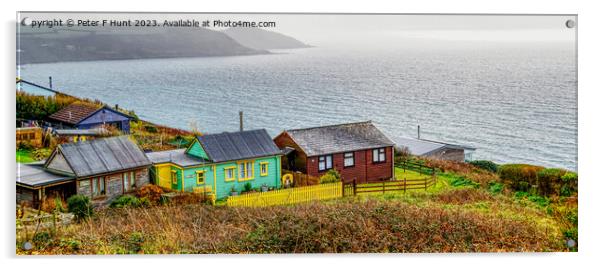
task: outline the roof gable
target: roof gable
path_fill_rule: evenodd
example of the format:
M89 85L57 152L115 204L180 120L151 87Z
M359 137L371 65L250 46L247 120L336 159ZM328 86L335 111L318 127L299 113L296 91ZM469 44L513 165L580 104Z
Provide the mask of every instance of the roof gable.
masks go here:
M91 104L77 103L73 103L68 106L49 116L51 119L62 122L75 125L84 119L90 116L100 109L100 107Z
M111 122L109 121L123 121L131 118L130 116L106 106L95 106L94 104L77 102L71 104L68 106L49 116L49 118L73 125L84 123Z
M313 156L351 151L363 150L396 145L370 121L363 122L353 123L315 127L311 128L289 130L285 131L302 150L309 156Z
M209 160L210 158L200 144L198 140L194 140L192 144L186 149L186 153L193 156L200 158Z
M65 158L60 151L61 150L55 150L55 152L49 158L47 163L46 164L46 168L52 171L73 175L75 175L75 174L72 169L69 165Z
M212 161L219 162L261 157L281 154L281 152L270 137L265 129L261 129L259 130L254 130L238 132L229 132L199 136L197 136L197 139L204 150Z
M21 79L17 79L16 83L17 87L18 90L35 95L51 96L55 95L59 92L50 88L36 84L35 83L26 81Z
M69 143L58 146L56 154L62 154L66 162L76 176L81 177L107 173L119 171L146 166L151 164L143 151L126 136L118 136L120 137L102 138L85 142ZM54 166L55 156L48 164L47 162L47 167Z

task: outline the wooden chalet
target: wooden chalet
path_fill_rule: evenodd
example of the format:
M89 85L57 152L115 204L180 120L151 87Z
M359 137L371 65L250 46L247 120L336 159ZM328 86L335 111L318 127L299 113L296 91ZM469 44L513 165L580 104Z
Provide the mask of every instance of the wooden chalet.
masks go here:
M278 147L288 155L282 160L283 168L293 171L298 171L311 176L319 177L331 169L335 169L340 173L343 180L347 182L355 180L359 183L387 180L394 177L394 166L393 161L394 143L387 137L370 121L363 122L342 124L300 129L286 130L277 136L274 140Z
M108 106L97 106L93 104L80 102L76 102L68 106L49 116L49 119L61 128L89 129L98 128L105 126L112 126L120 130L125 134L129 134L130 130L130 122L132 117Z
M34 166L20 165L17 174L17 200L36 205L50 193L49 188L53 192L60 192L62 197L67 198L74 193L89 196L95 203L105 203L120 195L132 192L137 188L149 183L148 167L152 164L142 150L127 136L117 136L119 137L102 138L85 142L71 143L58 145L51 155L42 166Z

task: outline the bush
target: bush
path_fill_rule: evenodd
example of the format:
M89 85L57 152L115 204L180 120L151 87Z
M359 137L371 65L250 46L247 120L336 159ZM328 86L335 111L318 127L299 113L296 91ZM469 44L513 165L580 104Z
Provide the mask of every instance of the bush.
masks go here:
M451 181L451 185L455 187L469 187L476 188L480 187L480 184L468 179L465 177L452 177Z
M528 191L531 186L537 184L537 172L543 169L544 167L525 164L507 164L499 167L498 170L499 175L502 180L503 181L509 184L512 189L519 191Z
M476 161L471 161L470 164L478 168L489 171L493 173L497 173L498 167L499 166L495 163L491 161L485 160L474 160Z
M577 173L571 172L566 172L561 178L562 184L560 190L560 195L563 196L569 196L574 195L572 194L578 191L577 181L578 183L578 177Z
M339 182L341 179L340 175L336 169L332 169L328 171L325 174L320 177L320 184L324 184L331 183Z
M52 238L50 233L43 231L41 232L39 232L34 235L32 241L35 246L39 249L42 250L46 247L52 243Z
M93 208L91 204L90 200L87 196L81 195L72 195L67 201L68 208L69 212L73 213L77 221L82 221L88 218L93 215Z
M554 195L560 195L562 183L561 177L565 175L567 171L563 169L551 168L547 168L549 169L544 169L537 172L537 179L538 193L545 196Z
M136 196L141 199L147 199L150 203L154 204L158 204L161 202L162 194L165 193L164 189L159 186L151 184L148 184L143 186L136 191Z
M252 190L252 186L251 183L248 182L244 184L244 187L242 191L244 192L248 192Z
M41 149L37 149L33 150L32 155L32 157L36 160L42 160L48 158L52 152L50 149L46 148L39 148Z
M21 141L17 143L17 150L19 150L30 151L34 149L34 147L32 143L27 141Z
M489 185L489 191L494 194L498 194L502 192L504 188L504 184L495 182Z
M113 208L117 208L134 207L134 208L143 206L141 200L134 196L130 195L123 195L111 202L110 207Z

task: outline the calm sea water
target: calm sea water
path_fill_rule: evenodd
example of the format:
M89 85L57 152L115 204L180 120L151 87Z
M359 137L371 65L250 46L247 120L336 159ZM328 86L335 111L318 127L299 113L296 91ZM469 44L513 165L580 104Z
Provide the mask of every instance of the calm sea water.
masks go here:
M434 49L377 49L368 51L348 49L316 48L281 51L273 55L230 57L77 62L25 65L21 70L21 78L46 85L49 76L53 76L54 88L77 96L93 98L133 110L143 119L166 125L188 129L194 121L203 132L234 131L238 129L238 110L245 111L245 129L265 128L274 136L284 129L366 120L372 120L393 139L399 136L415 137L417 125L421 125L421 136L425 138L469 145L477 147L476 158L493 160L500 163L521 162L573 169L577 169L577 106L574 50L570 46L549 48L525 47Z

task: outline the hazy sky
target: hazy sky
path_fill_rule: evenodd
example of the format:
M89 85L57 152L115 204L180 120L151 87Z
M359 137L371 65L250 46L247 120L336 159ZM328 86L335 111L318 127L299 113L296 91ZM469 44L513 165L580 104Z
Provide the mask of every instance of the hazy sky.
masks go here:
M568 19L576 20L576 16L558 16L544 15L540 16L492 15L344 15L328 14L324 15L308 14L245 14L169 14L83 13L21 13L19 20L25 17L32 19L90 19L94 20L111 19L138 19L175 20L180 19L250 21L276 21L276 28L266 29L289 35L309 44L318 45L339 44L343 42L361 43L365 42L405 40L409 39L430 40L513 42L530 42L575 43L575 28L569 29L564 25ZM208 28L216 31L221 28Z

